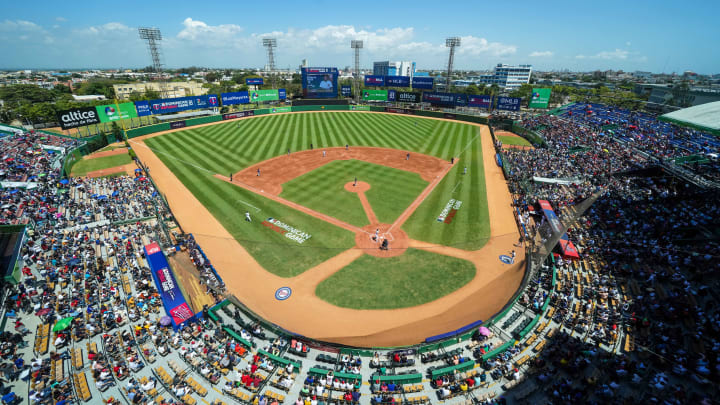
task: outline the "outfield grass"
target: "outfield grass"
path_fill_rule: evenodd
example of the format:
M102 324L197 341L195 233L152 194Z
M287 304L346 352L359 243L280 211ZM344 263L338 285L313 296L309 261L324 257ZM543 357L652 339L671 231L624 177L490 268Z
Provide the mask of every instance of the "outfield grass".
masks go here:
M498 135L497 137L503 144L508 145L531 146L532 146L532 144L524 138L511 136Z
M298 114L270 115L204 127L193 128L148 139L146 143L210 211L267 270L280 275L296 274L337 254L339 248L353 246L351 234L347 231L337 232L337 228L212 177L216 173L224 174L237 172L252 164L285 154L288 148L295 151L308 149L311 142L316 148L350 146L376 146L422 153L448 160L454 156L461 159L403 227L411 238L473 250L483 247L490 233L479 128L467 124L405 116L367 113L318 112ZM293 246L269 232L250 231L242 227L242 215L247 208L239 199L261 208L264 215L276 217L281 220L292 216L290 224L313 235L312 242L318 244L315 249L284 249ZM451 197L463 200L463 206L451 224L440 223L435 220ZM383 222L391 222L397 217L392 210L384 211L383 195L374 195L375 184L367 195L376 213ZM323 193L322 186L309 186L307 193ZM469 170L467 176L461 173L466 164ZM270 259L264 247L271 247ZM286 269L291 262L294 269ZM397 209L405 209L409 203Z
M346 308L361 309L394 309L414 306L435 300L460 288L474 278L476 271L475 266L469 261L415 249L408 249L403 255L390 258L379 258L368 255L364 255L320 283L315 292L318 297L334 305Z
M283 191L279 196L357 226L369 225L369 221L356 194L344 190L344 185L355 178L370 184L372 188L365 193L376 216L381 223L392 223L412 202L428 184L418 174L358 160L345 160L332 162L283 184Z
M124 165L132 162L132 158L127 154L120 154L92 159L83 159L75 163L72 167L72 176L83 176L90 172Z

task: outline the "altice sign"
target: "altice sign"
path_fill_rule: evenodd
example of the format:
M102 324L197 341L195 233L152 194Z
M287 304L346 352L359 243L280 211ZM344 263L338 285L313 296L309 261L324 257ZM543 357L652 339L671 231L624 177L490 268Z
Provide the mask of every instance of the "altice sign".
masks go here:
M58 120L62 129L65 130L82 126L100 123L101 122L95 107L83 107L69 110L59 111L57 115Z

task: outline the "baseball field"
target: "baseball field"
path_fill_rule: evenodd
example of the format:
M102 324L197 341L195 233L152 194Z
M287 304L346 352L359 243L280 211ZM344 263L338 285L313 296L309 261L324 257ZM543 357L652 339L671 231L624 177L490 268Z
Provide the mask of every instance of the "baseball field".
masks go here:
M346 112L319 112L266 115L132 139L130 143L144 162L185 230L193 233L227 285L229 291L259 315L295 333L336 342L366 346L410 344L490 316L502 308L523 279L522 249L512 246L518 237L505 181L495 162L488 127L437 119L374 113ZM514 264L506 264L499 258L517 249L518 256ZM277 289L288 286L291 295L277 298Z

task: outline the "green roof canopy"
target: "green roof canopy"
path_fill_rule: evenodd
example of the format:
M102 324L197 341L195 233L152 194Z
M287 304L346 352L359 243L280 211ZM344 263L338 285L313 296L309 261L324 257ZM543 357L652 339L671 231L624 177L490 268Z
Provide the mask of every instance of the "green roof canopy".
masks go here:
M718 136L720 136L720 101L717 101L687 108L659 116L659 120L673 123L682 126L690 127L696 129Z

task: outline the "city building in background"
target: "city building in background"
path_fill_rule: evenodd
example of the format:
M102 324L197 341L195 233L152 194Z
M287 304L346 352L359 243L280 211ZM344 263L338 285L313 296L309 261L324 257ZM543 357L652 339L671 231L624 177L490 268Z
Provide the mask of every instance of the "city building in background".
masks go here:
M164 98L172 98L199 95L203 95L207 93L208 89L203 87L203 83L190 81L188 82L169 82L165 84L165 88L166 94L163 95ZM161 89L160 83L154 82L137 83L117 84L113 85L117 99L128 99L133 92L143 94L149 90L160 93Z
M398 61L396 62L386 61L373 62L373 75L392 76L404 76L412 78L415 74L416 63L409 61Z
M494 67L493 74L487 75L481 75L479 78L479 82L487 85L497 84L498 86L507 90L512 90L518 88L523 84L529 83L532 72L532 65L521 65L515 66L503 64L499 64Z

